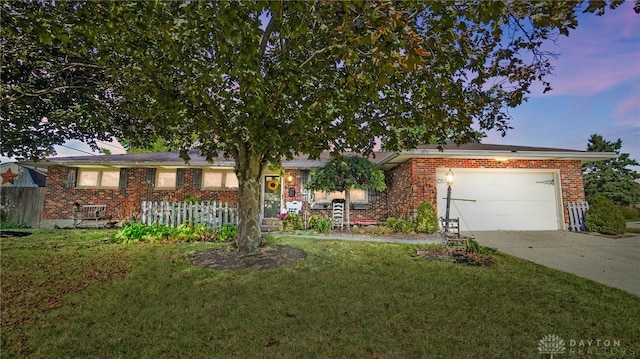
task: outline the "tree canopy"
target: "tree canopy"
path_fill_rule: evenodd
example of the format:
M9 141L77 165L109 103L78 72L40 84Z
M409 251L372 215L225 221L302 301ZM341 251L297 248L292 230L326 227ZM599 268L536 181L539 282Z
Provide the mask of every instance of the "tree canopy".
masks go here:
M24 1L2 1L0 5L1 24L0 29L0 69L0 117L2 136L0 143L0 154L11 157L15 156L27 159L37 159L54 153L54 145L60 145L71 139L81 140L98 150L96 140L109 140L117 130L114 125L122 120L113 89L114 78L110 78L102 65L98 63L99 55L94 51L90 51L85 40L73 28L79 17L75 10L63 2L54 9L52 4Z
M640 173L628 167L640 165L635 159L630 158L629 154L621 153L622 142L619 138L616 142L607 141L600 134L593 134L589 140L587 150L598 152L613 152L619 155L617 158L613 159L583 164L583 176L586 200L590 201L596 196L600 195L619 205L628 205L640 203L640 184L634 181L640 177Z
M533 83L541 82L548 91L553 56L543 50L543 44L576 28L580 11L600 14L619 5L620 1L533 2L524 0L506 2L368 1L196 1L84 2L43 0L2 2L2 106L3 154L33 158L52 152L53 145L64 139L126 138L133 147L156 138L168 139L187 160L188 149L198 148L208 160L221 155L235 159L239 182L240 248L252 249L259 241L259 182L264 166L303 153L315 158L325 149L337 154L353 151L367 156L379 142L391 152L430 141L466 143L479 131L494 129L505 133L509 127L508 109L525 101Z

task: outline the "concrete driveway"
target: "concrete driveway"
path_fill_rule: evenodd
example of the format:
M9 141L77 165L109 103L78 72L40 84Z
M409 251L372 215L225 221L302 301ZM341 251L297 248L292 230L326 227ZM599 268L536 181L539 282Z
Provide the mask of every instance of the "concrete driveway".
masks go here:
M600 236L572 232L552 231L489 231L469 233L464 234L475 238L480 245L496 249L501 252L555 269L563 271L610 286L615 287L640 296L640 235L636 235L626 238L614 239Z

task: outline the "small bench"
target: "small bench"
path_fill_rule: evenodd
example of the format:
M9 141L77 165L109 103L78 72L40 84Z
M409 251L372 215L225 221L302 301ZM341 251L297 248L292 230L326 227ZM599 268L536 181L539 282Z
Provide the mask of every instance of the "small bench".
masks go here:
M86 221L95 221L95 227L98 228L98 221L101 220L108 219L106 212L106 205L84 205L74 204L74 216L73 218L74 222L73 226L76 228Z
M351 221L352 226L353 225L361 225L365 226L370 225L378 225L378 221L370 219L358 219Z

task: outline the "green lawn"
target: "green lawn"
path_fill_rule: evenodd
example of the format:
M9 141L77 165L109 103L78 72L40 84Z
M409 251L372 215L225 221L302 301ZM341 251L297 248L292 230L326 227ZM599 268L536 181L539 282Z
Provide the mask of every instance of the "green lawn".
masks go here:
M470 267L452 263L431 261L411 256L417 246L275 238L270 241L305 248L308 258L291 266L269 271L217 271L194 268L185 262L187 253L216 245L210 244L106 244L113 231L37 231L29 237L1 239L2 357L70 358L75 357L114 358L432 358L540 358L538 343L545 335L556 335L565 340L566 352L560 358L580 357L577 346L581 340L609 340L618 347L590 347L593 355L621 357L622 349L640 354L640 297L504 255L495 254L496 264L491 267Z

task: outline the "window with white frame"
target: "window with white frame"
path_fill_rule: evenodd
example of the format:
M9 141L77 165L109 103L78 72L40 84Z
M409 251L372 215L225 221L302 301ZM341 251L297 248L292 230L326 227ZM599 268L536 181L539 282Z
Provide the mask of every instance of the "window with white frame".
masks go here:
M316 202L329 202L335 199L345 199L345 192L330 192L328 193L324 191L314 191L314 197ZM350 198L351 202L368 202L367 190L362 189L352 188L350 191Z
M206 170L202 172L203 179L202 184L203 188L237 188L239 185L239 183L235 172L227 170Z
M176 184L176 169L168 170L164 170L158 169L156 172L156 179L155 188L175 188Z
M78 173L77 186L89 188L89 187L96 188L117 188L119 185L120 175L120 171L117 169L80 169Z

